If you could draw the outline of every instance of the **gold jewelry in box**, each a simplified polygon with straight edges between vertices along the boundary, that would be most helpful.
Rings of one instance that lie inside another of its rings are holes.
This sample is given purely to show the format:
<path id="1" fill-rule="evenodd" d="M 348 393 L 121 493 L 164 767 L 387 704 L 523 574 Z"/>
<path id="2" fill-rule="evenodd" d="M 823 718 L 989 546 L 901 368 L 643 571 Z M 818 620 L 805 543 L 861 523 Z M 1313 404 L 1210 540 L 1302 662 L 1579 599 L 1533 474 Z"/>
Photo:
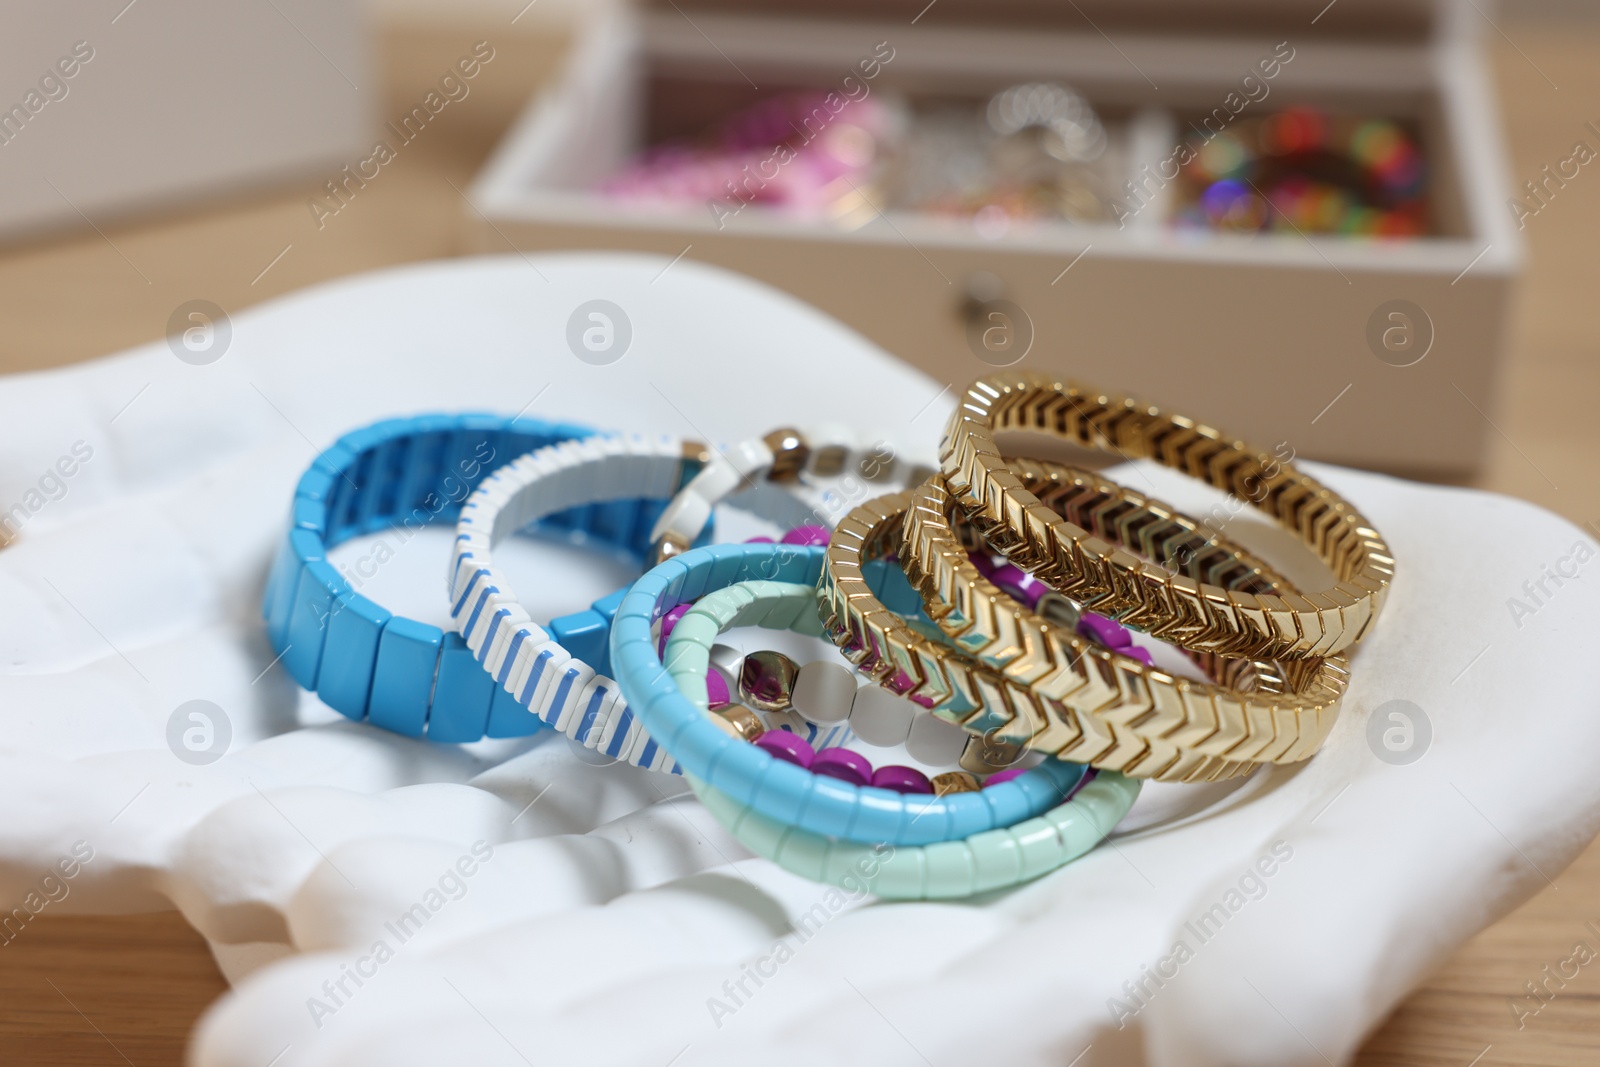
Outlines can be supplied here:
<path id="1" fill-rule="evenodd" d="M 1324 657 L 1351 647 L 1367 633 L 1378 616 L 1393 576 L 1393 560 L 1383 538 L 1355 508 L 1321 483 L 1270 454 L 1229 439 L 1213 429 L 1122 396 L 1094 392 L 1038 372 L 1006 372 L 976 382 L 963 393 L 940 446 L 941 466 L 947 488 L 991 546 L 1056 590 L 1094 610 L 1180 647 L 1230 656 Z M 1257 594 L 1196 580 L 1121 551 L 1050 509 L 1023 485 L 995 444 L 996 431 L 1035 431 L 1126 458 L 1149 458 L 1247 501 L 1295 534 L 1335 573 L 1336 584 L 1322 592 Z"/>
<path id="2" fill-rule="evenodd" d="M 1160 772 L 1202 756 L 1254 763 L 1292 763 L 1313 755 L 1333 725 L 1348 678 L 1342 656 L 1281 662 L 1222 658 L 1213 653 L 1190 653 L 1215 685 L 1176 676 L 1088 642 L 1074 631 L 1032 612 L 986 579 L 971 561 L 960 535 L 971 529 L 951 522 L 960 513 L 939 479 L 931 479 L 915 490 L 904 528 L 900 557 L 908 579 L 921 591 L 927 613 L 959 648 L 1010 679 L 1149 744 L 1141 759 L 1154 761 Z M 1201 532 L 1197 523 L 1167 506 L 1088 472 L 1041 461 L 1011 460 L 1016 475 L 1042 502 L 1105 537 L 1228 589 L 1268 595 L 1294 591 L 1294 585 L 1242 546 Z M 1093 738 L 1084 737 L 1055 752 L 1063 758 L 1094 762 Z M 1029 743 L 1038 749 L 1055 741 L 1047 736 Z"/>
<path id="3" fill-rule="evenodd" d="M 1136 659 L 1097 649 L 1057 665 L 1059 677 L 1043 676 L 1027 684 L 915 629 L 881 604 L 861 573 L 865 562 L 899 551 L 912 494 L 905 492 L 879 498 L 857 508 L 839 524 L 829 545 L 818 590 L 827 633 L 851 660 L 880 683 L 973 732 L 1133 776 L 1164 781 L 1216 780 L 1248 773 L 1258 762 L 1200 752 L 1159 733 L 1178 712 L 1191 727 L 1179 738 L 1222 748 L 1223 730 L 1236 730 L 1240 741 L 1271 731 L 1270 704 L 1255 711 L 1268 717 L 1264 724 L 1238 723 L 1230 710 L 1225 727 L 1220 701 L 1185 700 L 1181 686 L 1202 686 L 1148 668 Z M 1271 665 L 1202 655 L 1194 658 L 1215 680 L 1227 683 L 1238 716 L 1243 717 L 1242 692 L 1267 693 L 1294 684 Z M 1219 539 L 1219 549 L 1245 559 L 1245 572 L 1272 572 L 1242 549 Z M 1282 756 L 1271 743 L 1244 747 L 1257 755 Z M 1325 668 L 1343 690 L 1342 664 Z M 1019 632 L 1019 640 L 1041 644 L 1043 633 Z M 1197 727 L 1209 707 L 1212 727 L 1206 732 Z M 1323 734 L 1332 721 L 1332 706 L 1318 727 Z M 1065 700 L 1046 692 L 1066 693 Z M 1156 721 L 1158 729 L 1141 729 Z"/>

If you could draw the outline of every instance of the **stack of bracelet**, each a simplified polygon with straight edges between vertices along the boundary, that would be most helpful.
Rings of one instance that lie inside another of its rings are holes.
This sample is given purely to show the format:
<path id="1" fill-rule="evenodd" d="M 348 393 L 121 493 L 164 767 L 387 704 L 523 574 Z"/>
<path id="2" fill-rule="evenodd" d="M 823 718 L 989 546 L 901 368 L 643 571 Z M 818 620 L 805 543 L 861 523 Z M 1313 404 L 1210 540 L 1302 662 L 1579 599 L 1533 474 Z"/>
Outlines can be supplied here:
<path id="1" fill-rule="evenodd" d="M 823 567 L 812 569 L 802 551 L 697 549 L 671 557 L 637 582 L 620 607 L 610 638 L 620 686 L 649 729 L 675 754 L 700 798 L 751 850 L 816 879 L 864 878 L 880 896 L 925 898 L 959 895 L 1015 883 L 1066 862 L 1109 832 L 1115 818 L 1069 835 L 1038 809 L 972 827 L 919 804 L 979 789 L 973 770 L 993 772 L 978 796 L 1069 762 L 1101 773 L 1058 782 L 1052 814 L 1098 785 L 1130 804 L 1141 780 L 1204 782 L 1311 757 L 1331 729 L 1348 679 L 1343 655 L 1372 629 L 1394 571 L 1386 544 L 1354 508 L 1291 464 L 1184 418 L 1037 374 L 1010 372 L 968 387 L 941 443 L 941 470 L 914 489 L 867 502 L 845 517 L 829 540 Z M 1335 573 L 1331 588 L 1305 593 L 1250 551 L 1160 503 L 1096 475 L 1051 463 L 1001 456 L 994 437 L 1007 429 L 1043 432 L 1079 445 L 1162 462 L 1249 502 L 1293 532 Z M 850 673 L 825 662 L 798 666 L 773 652 L 724 658 L 724 687 L 713 707 L 705 683 L 720 631 L 742 624 L 825 633 L 883 692 L 859 688 Z M 756 714 L 770 709 L 814 722 L 847 721 L 861 741 L 904 743 L 961 770 L 931 777 L 910 766 L 876 767 L 848 747 L 815 754 Z M 1159 668 L 1129 629 L 1185 651 L 1205 681 Z M 1021 774 L 1023 754 L 1052 757 Z M 969 739 L 959 745 L 939 728 L 957 726 Z M 665 614 L 673 620 L 666 638 L 654 624 Z"/>
<path id="2" fill-rule="evenodd" d="M 264 601 L 268 637 L 292 678 L 347 717 L 436 742 L 521 735 L 548 726 L 617 761 L 685 776 L 708 810 L 752 851 L 806 877 L 837 883 L 855 877 L 887 898 L 946 899 L 1017 885 L 1090 851 L 1130 809 L 1142 781 L 1210 782 L 1312 757 L 1332 727 L 1348 680 L 1345 655 L 1374 628 L 1394 572 L 1387 545 L 1357 510 L 1282 457 L 1251 448 L 1195 421 L 1037 373 L 1006 372 L 967 388 L 939 444 L 939 469 L 909 467 L 882 441 L 862 450 L 843 429 L 780 430 L 722 451 L 679 440 L 597 435 L 584 428 L 475 415 L 392 420 L 346 435 L 305 474 Z M 1304 592 L 1250 550 L 1161 503 L 1089 471 L 1001 454 L 996 435 L 1017 429 L 1172 467 L 1251 504 L 1292 532 L 1335 576 L 1330 588 Z M 368 533 L 401 538 L 439 517 L 459 523 L 448 572 L 453 633 L 393 615 L 356 592 L 325 555 L 338 541 Z M 500 539 L 531 526 L 654 564 L 638 581 L 575 614 L 537 624 L 492 558 Z M 828 638 L 854 667 L 717 643 L 724 631 L 753 626 Z M 737 545 L 709 544 L 712 512 L 727 500 L 790 532 Z M 1193 667 L 1168 671 L 1146 650 L 1151 641 L 1183 652 Z M 872 485 L 904 487 L 869 500 Z"/>
<path id="3" fill-rule="evenodd" d="M 751 849 L 794 870 L 829 881 L 858 874 L 881 896 L 928 898 L 963 896 L 1009 885 L 1060 865 L 1094 844 L 1127 810 L 1138 790 L 1137 781 L 1110 774 L 1082 796 L 1079 788 L 1091 786 L 1092 774 L 1061 785 L 1060 803 L 1051 811 L 1009 827 L 922 846 L 902 846 L 886 856 L 868 842 L 842 840 L 783 825 L 692 776 L 691 785 L 717 816 Z M 770 657 L 757 672 L 745 671 L 740 693 L 762 702 L 787 699 L 810 719 L 831 722 L 846 718 L 857 735 L 877 745 L 901 745 L 920 762 L 961 766 L 929 778 L 917 768 L 895 765 L 873 769 L 865 757 L 845 747 L 815 753 L 789 733 L 764 731 L 748 710 L 710 720 L 726 732 L 765 749 L 775 758 L 834 779 L 904 794 L 941 795 L 992 789 L 1027 773 L 1014 762 L 1023 755 L 1017 747 L 970 735 L 931 716 L 914 714 L 917 706 L 876 686 L 858 688 L 850 672 L 822 660 L 797 669 L 774 653 L 753 654 Z M 665 655 L 665 668 L 691 703 L 708 706 L 699 678 L 720 631 L 735 625 L 759 624 L 816 632 L 815 585 L 745 580 L 702 597 L 674 630 Z M 885 595 L 895 595 L 897 572 L 885 568 L 881 578 Z"/>
<path id="4" fill-rule="evenodd" d="M 1084 780 L 1080 768 L 1049 759 L 1020 775 L 978 791 L 970 788 L 926 795 L 849 782 L 806 769 L 748 742 L 733 724 L 720 725 L 706 709 L 705 673 L 711 640 L 722 628 L 751 624 L 820 633 L 813 590 L 824 569 L 822 548 L 749 545 L 700 547 L 664 562 L 634 584 L 620 606 L 612 628 L 612 655 L 618 678 L 647 727 L 671 751 L 710 806 L 751 849 L 811 877 L 835 881 L 851 874 L 863 877 L 878 895 L 900 897 L 956 896 L 1011 885 L 1058 866 L 1094 843 L 1115 823 L 1110 811 L 1135 792 L 1112 777 L 1080 804 L 1072 791 Z M 679 621 L 668 644 L 668 665 L 656 651 L 654 622 L 680 602 L 715 597 L 702 613 L 690 612 Z M 916 597 L 895 568 L 881 567 L 868 571 L 880 592 L 913 611 Z M 875 857 L 872 871 L 861 870 L 864 849 Z M 785 585 L 800 587 L 800 596 L 786 595 Z M 886 857 L 875 846 L 895 846 Z"/>

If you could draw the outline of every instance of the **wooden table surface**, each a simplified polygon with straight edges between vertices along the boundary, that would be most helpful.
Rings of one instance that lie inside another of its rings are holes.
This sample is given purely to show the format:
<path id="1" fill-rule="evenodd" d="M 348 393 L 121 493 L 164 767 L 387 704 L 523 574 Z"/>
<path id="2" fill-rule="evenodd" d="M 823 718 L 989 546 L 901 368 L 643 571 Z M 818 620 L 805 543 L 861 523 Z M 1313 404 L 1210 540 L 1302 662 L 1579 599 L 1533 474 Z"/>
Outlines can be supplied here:
<path id="1" fill-rule="evenodd" d="M 318 232 L 305 205 L 317 182 L 126 224 L 96 219 L 105 234 L 73 234 L 0 252 L 0 372 L 36 369 L 87 359 L 161 337 L 172 308 L 198 296 L 234 309 L 348 273 L 458 253 L 463 206 L 459 196 L 557 54 L 559 40 L 497 28 L 390 26 L 379 31 L 387 114 L 401 112 L 476 39 L 491 37 L 498 55 L 448 122 L 433 126 L 332 224 Z M 226 989 L 202 939 L 174 913 L 128 917 L 42 917 L 0 953 L 0 1063 L 169 1065 L 181 1063 L 188 1032 L 203 1009 Z M 1600 428 L 1591 400 L 1600 384 L 1600 320 L 1593 312 L 1600 216 L 1600 174 L 1584 171 L 1526 226 L 1530 260 L 1511 343 L 1491 461 L 1477 485 L 1529 499 L 1579 522 L 1600 520 Z M 1547 889 L 1467 943 L 1371 1037 L 1357 1062 L 1365 1067 L 1492 1067 L 1509 1064 L 1572 1067 L 1600 1063 L 1600 968 L 1587 967 L 1520 1029 L 1507 1002 L 1590 935 L 1583 923 L 1600 919 L 1600 845 L 1593 845 Z M 1579 138 L 1600 147 L 1583 123 L 1600 119 L 1600 27 L 1504 23 L 1487 31 L 1517 185 L 1570 154 Z"/>

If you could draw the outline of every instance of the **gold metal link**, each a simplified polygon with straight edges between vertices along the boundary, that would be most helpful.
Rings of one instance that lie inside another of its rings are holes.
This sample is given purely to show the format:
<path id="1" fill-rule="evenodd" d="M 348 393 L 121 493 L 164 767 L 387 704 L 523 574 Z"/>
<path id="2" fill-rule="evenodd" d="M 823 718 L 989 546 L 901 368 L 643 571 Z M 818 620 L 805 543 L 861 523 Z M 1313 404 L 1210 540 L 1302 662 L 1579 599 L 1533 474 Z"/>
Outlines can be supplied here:
<path id="1" fill-rule="evenodd" d="M 981 787 L 979 781 L 973 774 L 963 771 L 950 771 L 936 775 L 930 780 L 935 794 L 941 796 L 957 793 L 978 792 Z"/>
<path id="2" fill-rule="evenodd" d="M 797 482 L 809 459 L 811 450 L 804 436 L 797 429 L 785 427 L 772 431 L 762 439 L 775 457 L 767 477 L 770 482 L 786 484 Z"/>

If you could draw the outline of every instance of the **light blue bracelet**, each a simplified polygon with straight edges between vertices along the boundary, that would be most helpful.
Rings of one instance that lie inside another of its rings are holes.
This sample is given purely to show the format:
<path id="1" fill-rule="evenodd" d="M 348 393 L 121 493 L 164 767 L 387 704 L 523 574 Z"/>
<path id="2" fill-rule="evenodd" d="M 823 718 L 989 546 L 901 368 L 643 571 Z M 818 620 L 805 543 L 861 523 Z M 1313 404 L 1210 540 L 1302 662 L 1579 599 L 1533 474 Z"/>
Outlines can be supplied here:
<path id="1" fill-rule="evenodd" d="M 910 845 L 960 839 L 1036 817 L 1060 804 L 1082 773 L 1079 767 L 1050 759 L 1017 779 L 974 793 L 957 793 L 941 796 L 905 795 L 887 789 L 854 786 L 778 760 L 759 748 L 725 734 L 681 692 L 657 653 L 652 629 L 654 622 L 673 607 L 738 582 L 756 580 L 816 584 L 823 568 L 824 548 L 766 544 L 706 546 L 670 558 L 639 579 L 622 600 L 611 629 L 611 656 L 617 682 L 633 713 L 682 769 L 757 812 L 808 831 L 846 840 Z M 921 599 L 897 568 L 885 568 L 873 592 L 892 610 L 908 614 L 920 610 Z"/>
<path id="2" fill-rule="evenodd" d="M 494 685 L 457 634 L 391 613 L 358 592 L 327 559 L 327 551 L 348 538 L 390 529 L 405 539 L 427 524 L 455 521 L 471 492 L 493 469 L 535 448 L 594 435 L 588 427 L 485 414 L 440 414 L 386 420 L 347 434 L 315 460 L 296 486 L 289 531 L 278 552 L 263 594 L 263 611 L 269 643 L 293 679 L 344 716 L 407 735 L 451 743 L 523 735 L 539 730 L 541 723 Z M 550 515 L 538 526 L 543 531 L 584 538 L 621 549 L 642 560 L 649 547 L 649 534 L 667 501 L 634 497 Z"/>

